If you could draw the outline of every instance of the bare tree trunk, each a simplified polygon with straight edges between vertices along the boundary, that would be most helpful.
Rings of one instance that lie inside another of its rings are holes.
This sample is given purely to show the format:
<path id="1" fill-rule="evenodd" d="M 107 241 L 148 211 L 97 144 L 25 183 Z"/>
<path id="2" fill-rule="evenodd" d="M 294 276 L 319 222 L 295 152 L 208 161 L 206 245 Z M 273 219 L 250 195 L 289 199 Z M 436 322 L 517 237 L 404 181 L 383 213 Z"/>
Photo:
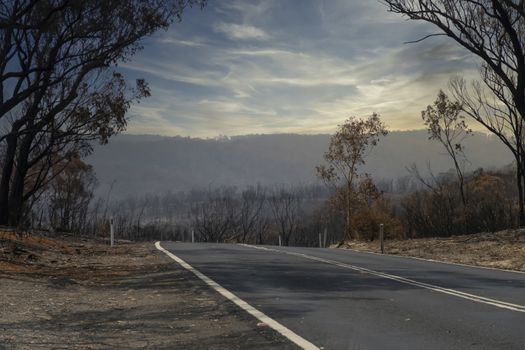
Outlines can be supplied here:
<path id="1" fill-rule="evenodd" d="M 524 166 L 520 164 L 517 164 L 517 176 L 518 198 L 518 202 L 519 208 L 518 213 L 519 211 L 518 218 L 518 226 L 521 227 L 525 224 L 525 212 L 524 193 L 523 186 L 525 174 L 522 168 Z"/>
<path id="2" fill-rule="evenodd" d="M 25 181 L 28 170 L 28 160 L 32 142 L 33 140 L 33 134 L 31 133 L 24 138 L 20 147 L 19 148 L 16 165 L 16 170 L 11 187 L 11 192 L 9 196 L 9 225 L 13 226 L 17 226 L 19 225 L 24 213 L 24 189 Z"/>
<path id="3" fill-rule="evenodd" d="M 2 171 L 2 176 L 0 182 L 0 225 L 8 225 L 9 221 L 9 194 L 12 172 L 13 172 L 15 155 L 17 146 L 17 139 L 16 134 L 11 134 L 6 137 L 7 148 Z"/>
<path id="4" fill-rule="evenodd" d="M 349 183 L 347 187 L 346 200 L 346 237 L 345 239 L 349 240 L 353 238 L 351 226 L 351 194 L 352 188 L 350 184 Z"/>

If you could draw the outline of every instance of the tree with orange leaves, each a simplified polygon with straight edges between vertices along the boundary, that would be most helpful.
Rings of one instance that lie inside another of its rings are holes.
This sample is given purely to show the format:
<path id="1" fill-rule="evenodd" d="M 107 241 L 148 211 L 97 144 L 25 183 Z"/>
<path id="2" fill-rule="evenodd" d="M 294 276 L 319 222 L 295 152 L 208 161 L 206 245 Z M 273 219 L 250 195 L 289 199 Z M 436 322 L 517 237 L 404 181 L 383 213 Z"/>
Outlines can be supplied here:
<path id="1" fill-rule="evenodd" d="M 364 175 L 360 173 L 360 169 L 365 163 L 365 158 L 373 147 L 376 146 L 382 136 L 386 136 L 388 132 L 385 125 L 381 120 L 378 114 L 375 113 L 365 119 L 360 119 L 352 117 L 345 121 L 331 138 L 328 151 L 324 155 L 327 164 L 316 167 L 318 177 L 322 179 L 327 183 L 336 187 L 336 195 L 345 215 L 345 239 L 355 238 L 352 232 L 352 225 L 353 203 L 357 201 L 357 193 L 356 188 L 358 180 Z"/>

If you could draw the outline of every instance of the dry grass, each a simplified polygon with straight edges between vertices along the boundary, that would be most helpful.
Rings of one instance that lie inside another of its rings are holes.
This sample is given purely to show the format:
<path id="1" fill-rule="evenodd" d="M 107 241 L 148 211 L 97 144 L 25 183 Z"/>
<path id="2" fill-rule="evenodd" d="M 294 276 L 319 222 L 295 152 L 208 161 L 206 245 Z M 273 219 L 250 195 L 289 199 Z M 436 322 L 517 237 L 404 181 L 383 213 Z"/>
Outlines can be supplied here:
<path id="1" fill-rule="evenodd" d="M 385 242 L 385 249 L 388 254 L 416 257 L 441 261 L 521 271 L 525 271 L 525 229 L 518 230 L 507 230 L 494 233 L 482 233 L 444 238 L 426 238 L 399 240 L 389 240 Z M 379 241 L 371 242 L 346 242 L 339 247 L 362 251 L 379 252 Z"/>
<path id="2" fill-rule="evenodd" d="M 84 239 L 82 240 L 64 237 L 53 238 L 28 232 L 18 233 L 7 231 L 0 231 L 0 274 L 20 274 L 32 276 L 54 276 L 66 277 L 76 280 L 90 280 L 97 277 L 120 276 L 128 274 L 136 267 L 142 266 L 149 252 L 139 244 L 133 244 L 129 242 L 120 242 L 118 246 L 112 248 L 107 245 Z M 112 264 L 107 264 L 110 260 Z"/>

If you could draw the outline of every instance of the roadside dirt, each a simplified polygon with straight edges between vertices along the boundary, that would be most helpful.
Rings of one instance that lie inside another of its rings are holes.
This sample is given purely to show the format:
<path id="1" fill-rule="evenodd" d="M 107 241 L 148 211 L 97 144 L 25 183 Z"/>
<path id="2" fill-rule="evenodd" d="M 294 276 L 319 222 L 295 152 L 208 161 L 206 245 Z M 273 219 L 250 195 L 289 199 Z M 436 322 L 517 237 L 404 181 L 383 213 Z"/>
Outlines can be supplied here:
<path id="1" fill-rule="evenodd" d="M 385 252 L 389 254 L 416 257 L 441 261 L 521 271 L 525 271 L 525 229 L 519 230 L 509 230 L 492 233 L 483 233 L 445 238 L 427 238 L 385 241 Z M 379 241 L 371 242 L 346 242 L 338 247 L 361 251 L 380 252 Z"/>
<path id="2" fill-rule="evenodd" d="M 161 349 L 297 349 L 281 336 L 256 320 L 212 290 L 192 274 L 155 249 L 152 243 L 120 243 L 112 249 L 105 245 L 90 240 L 65 237 L 54 239 L 36 235 L 20 235 L 10 232 L 0 232 L 0 349 L 129 349 L 136 348 Z"/>

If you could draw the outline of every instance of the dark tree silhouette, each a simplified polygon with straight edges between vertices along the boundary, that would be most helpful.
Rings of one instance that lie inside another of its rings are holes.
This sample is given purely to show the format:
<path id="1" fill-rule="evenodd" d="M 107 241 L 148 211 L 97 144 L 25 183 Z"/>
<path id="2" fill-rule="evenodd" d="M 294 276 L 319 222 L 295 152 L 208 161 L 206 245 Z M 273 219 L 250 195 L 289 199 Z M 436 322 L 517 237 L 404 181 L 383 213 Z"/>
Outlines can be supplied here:
<path id="1" fill-rule="evenodd" d="M 123 77 L 113 70 L 118 63 L 128 60 L 140 47 L 140 39 L 168 26 L 175 19 L 179 18 L 184 8 L 195 3 L 205 3 L 197 0 L 109 0 L 105 1 L 91 0 L 78 1 L 74 0 L 22 0 L 3 2 L 0 9 L 0 121 L 5 128 L 0 138 L 4 150 L 0 183 L 0 225 L 19 225 L 26 200 L 44 184 L 48 174 L 53 165 L 91 151 L 91 141 L 107 142 L 108 138 L 124 129 L 126 123 L 125 114 L 132 102 L 149 95 L 146 83 L 138 79 L 134 88 L 128 87 Z M 34 181 L 31 188 L 27 187 L 27 176 L 35 166 L 40 168 L 39 181 Z"/>
<path id="2" fill-rule="evenodd" d="M 465 189 L 465 178 L 464 176 L 466 159 L 463 142 L 471 132 L 465 121 L 465 117 L 461 114 L 462 106 L 459 102 L 450 101 L 447 95 L 442 91 L 440 91 L 436 100 L 433 105 L 429 105 L 422 113 L 422 118 L 429 134 L 429 139 L 437 141 L 441 143 L 452 160 L 454 165 L 458 182 L 458 186 L 463 206 L 467 207 L 467 195 Z"/>
<path id="3" fill-rule="evenodd" d="M 525 13 L 524 0 L 384 0 L 391 12 L 402 14 L 413 20 L 421 20 L 435 25 L 440 31 L 415 41 L 420 41 L 429 37 L 441 35 L 450 37 L 463 47 L 481 59 L 481 79 L 488 92 L 477 82 L 470 89 L 460 80 L 452 81 L 454 94 L 463 105 L 464 111 L 498 137 L 512 152 L 516 161 L 516 179 L 518 191 L 519 213 L 519 226 L 525 225 L 525 151 L 523 145 L 523 123 L 525 119 L 525 40 Z"/>

